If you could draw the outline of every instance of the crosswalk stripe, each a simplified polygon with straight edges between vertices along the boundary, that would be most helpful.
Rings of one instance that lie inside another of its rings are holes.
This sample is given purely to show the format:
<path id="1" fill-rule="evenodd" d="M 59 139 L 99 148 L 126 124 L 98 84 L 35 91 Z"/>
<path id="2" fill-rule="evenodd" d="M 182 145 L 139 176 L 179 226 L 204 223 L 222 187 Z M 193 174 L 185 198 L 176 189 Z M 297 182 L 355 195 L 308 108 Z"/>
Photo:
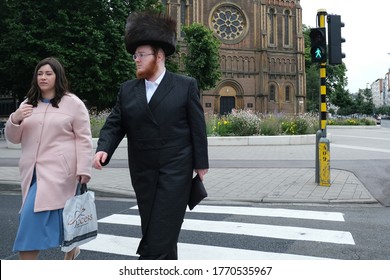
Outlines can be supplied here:
<path id="1" fill-rule="evenodd" d="M 372 147 L 353 146 L 351 145 L 336 144 L 332 144 L 332 148 L 336 147 L 337 148 L 353 149 L 360 150 L 370 151 L 375 152 L 386 153 L 390 153 L 390 149 L 370 148 Z"/>
<path id="2" fill-rule="evenodd" d="M 179 243 L 178 245 L 179 259 L 184 260 L 214 260 L 221 259 L 222 255 L 224 260 L 259 260 L 263 259 L 272 260 L 306 260 L 325 259 L 309 256 L 258 251 L 232 248 L 214 246 L 200 245 L 195 244 Z M 137 257 L 135 253 L 140 240 L 139 238 L 126 237 L 102 234 L 98 234 L 97 238 L 81 246 L 81 249 L 86 250 L 94 251 Z"/>
<path id="3" fill-rule="evenodd" d="M 200 213 L 227 214 L 237 215 L 260 216 L 274 217 L 287 218 L 306 219 L 315 220 L 332 221 L 345 222 L 343 213 L 337 212 L 313 211 L 309 210 L 296 210 L 273 208 L 260 208 L 228 206 L 218 206 L 198 205 L 192 210 L 187 209 L 187 212 Z M 138 205 L 130 208 L 131 209 L 138 209 Z"/>
<path id="4" fill-rule="evenodd" d="M 350 232 L 329 230 L 298 227 L 269 225 L 231 222 L 217 221 L 195 220 L 193 219 L 185 219 L 182 228 L 183 230 L 187 230 L 207 232 L 225 233 L 232 234 L 247 235 L 261 237 L 275 238 L 292 240 L 311 241 L 354 245 L 355 243 L 353 238 Z M 140 220 L 139 216 L 133 215 L 115 214 L 99 220 L 102 223 L 120 224 L 127 225 L 140 226 Z"/>
<path id="5" fill-rule="evenodd" d="M 309 219 L 313 220 L 336 221 L 345 222 L 344 217 L 342 213 L 336 212 L 315 211 L 305 210 L 296 210 L 273 208 L 254 208 L 246 207 L 224 206 L 213 206 L 199 205 L 190 212 L 206 213 L 225 214 L 256 216 L 278 217 L 283 218 Z"/>

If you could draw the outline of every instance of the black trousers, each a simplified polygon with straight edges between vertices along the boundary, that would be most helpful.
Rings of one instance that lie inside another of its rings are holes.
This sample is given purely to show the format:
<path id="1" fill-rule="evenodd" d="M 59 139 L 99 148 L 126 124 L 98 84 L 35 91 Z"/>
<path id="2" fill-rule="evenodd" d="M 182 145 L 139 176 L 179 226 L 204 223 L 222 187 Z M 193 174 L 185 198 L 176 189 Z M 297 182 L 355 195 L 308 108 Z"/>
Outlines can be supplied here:
<path id="1" fill-rule="evenodd" d="M 142 260 L 178 260 L 177 248 L 177 244 L 175 244 L 175 246 L 168 252 L 163 254 L 157 255 L 142 255 L 137 259 Z"/>

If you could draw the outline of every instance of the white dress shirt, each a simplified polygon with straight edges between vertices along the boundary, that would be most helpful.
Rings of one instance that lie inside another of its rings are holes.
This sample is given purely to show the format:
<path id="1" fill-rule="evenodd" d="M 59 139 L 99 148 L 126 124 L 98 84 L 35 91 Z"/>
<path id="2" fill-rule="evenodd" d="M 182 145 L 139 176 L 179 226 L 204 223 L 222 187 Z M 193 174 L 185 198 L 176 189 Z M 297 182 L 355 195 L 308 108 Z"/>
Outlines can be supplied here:
<path id="1" fill-rule="evenodd" d="M 146 93 L 147 100 L 148 104 L 149 102 L 157 88 L 158 87 L 166 72 L 166 70 L 164 70 L 160 76 L 155 80 L 157 81 L 152 82 L 145 79 L 145 83 Z"/>

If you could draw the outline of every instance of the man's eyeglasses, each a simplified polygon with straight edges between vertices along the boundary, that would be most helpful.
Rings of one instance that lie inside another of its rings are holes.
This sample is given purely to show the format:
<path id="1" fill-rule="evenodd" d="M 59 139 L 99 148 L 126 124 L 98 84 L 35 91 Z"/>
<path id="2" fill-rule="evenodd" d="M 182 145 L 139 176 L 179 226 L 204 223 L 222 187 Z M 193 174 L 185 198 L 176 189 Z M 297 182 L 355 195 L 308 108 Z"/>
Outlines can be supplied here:
<path id="1" fill-rule="evenodd" d="M 138 58 L 142 60 L 145 56 L 154 55 L 154 53 L 144 54 L 146 53 L 136 53 L 132 55 L 133 59 L 136 60 Z"/>

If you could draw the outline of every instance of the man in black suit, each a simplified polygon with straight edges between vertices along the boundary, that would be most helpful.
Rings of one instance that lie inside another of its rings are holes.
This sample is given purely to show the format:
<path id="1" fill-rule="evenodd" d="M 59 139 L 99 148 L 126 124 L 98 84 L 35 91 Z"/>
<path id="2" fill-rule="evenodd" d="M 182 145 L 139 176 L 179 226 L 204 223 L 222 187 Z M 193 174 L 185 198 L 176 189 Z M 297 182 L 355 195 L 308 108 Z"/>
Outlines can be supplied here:
<path id="1" fill-rule="evenodd" d="M 189 197 L 193 172 L 198 173 L 202 181 L 209 168 L 206 129 L 203 109 L 199 99 L 199 92 L 196 79 L 168 72 L 165 67 L 165 57 L 174 53 L 176 44 L 176 22 L 162 14 L 140 13 L 133 13 L 128 18 L 126 27 L 125 40 L 127 51 L 132 54 L 136 64 L 137 79 L 124 82 L 120 87 L 116 104 L 101 131 L 93 165 L 98 169 L 107 164 L 123 137 L 127 136 L 129 166 L 132 184 L 136 194 L 139 211 L 141 217 L 142 237 L 137 252 L 141 259 L 178 259 L 177 244 Z"/>

